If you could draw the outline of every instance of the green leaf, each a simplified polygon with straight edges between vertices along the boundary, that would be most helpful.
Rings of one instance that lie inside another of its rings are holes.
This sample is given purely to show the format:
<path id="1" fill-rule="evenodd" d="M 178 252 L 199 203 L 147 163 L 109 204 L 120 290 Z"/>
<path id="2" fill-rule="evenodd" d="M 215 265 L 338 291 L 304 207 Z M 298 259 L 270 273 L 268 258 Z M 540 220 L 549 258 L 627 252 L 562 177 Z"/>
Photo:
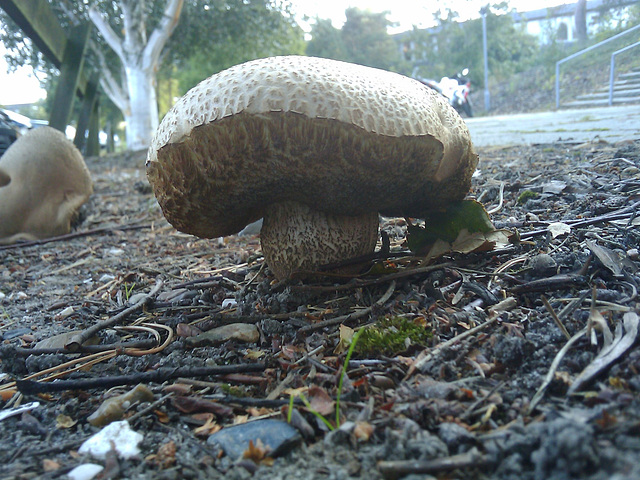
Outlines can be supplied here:
<path id="1" fill-rule="evenodd" d="M 407 244 L 410 250 L 417 254 L 426 254 L 434 245 L 438 244 L 438 250 L 449 249 L 446 245 L 452 246 L 466 229 L 467 234 L 481 233 L 485 234 L 495 230 L 484 207 L 478 202 L 471 200 L 465 200 L 451 204 L 444 210 L 434 212 L 425 218 L 425 228 L 417 226 L 409 225 Z M 445 241 L 445 245 L 440 244 Z"/>

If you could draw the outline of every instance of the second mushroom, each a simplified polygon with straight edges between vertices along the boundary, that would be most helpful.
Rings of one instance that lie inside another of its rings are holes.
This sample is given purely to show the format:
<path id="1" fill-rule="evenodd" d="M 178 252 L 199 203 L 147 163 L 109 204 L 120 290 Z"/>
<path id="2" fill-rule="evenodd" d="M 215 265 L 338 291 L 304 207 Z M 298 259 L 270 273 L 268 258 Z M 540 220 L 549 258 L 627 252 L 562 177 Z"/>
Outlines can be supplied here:
<path id="1" fill-rule="evenodd" d="M 265 261 L 279 280 L 299 272 L 373 252 L 378 236 L 378 215 L 420 217 L 466 196 L 477 161 L 465 123 L 445 99 L 419 82 L 399 74 L 333 60 L 298 56 L 283 56 L 256 60 L 235 66 L 210 77 L 185 94 L 165 116 L 151 144 L 146 163 L 148 177 L 166 218 L 180 231 L 207 238 L 236 234 L 249 223 L 265 217 L 260 237 Z"/>

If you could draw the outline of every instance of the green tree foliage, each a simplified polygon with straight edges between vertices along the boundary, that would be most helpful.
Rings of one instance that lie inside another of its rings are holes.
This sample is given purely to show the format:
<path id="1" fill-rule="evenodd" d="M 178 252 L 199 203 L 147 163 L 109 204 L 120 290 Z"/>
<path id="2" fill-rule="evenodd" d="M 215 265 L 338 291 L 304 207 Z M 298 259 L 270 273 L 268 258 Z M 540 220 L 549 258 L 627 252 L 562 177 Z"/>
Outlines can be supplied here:
<path id="1" fill-rule="evenodd" d="M 207 0 L 186 0 L 182 14 L 181 20 L 168 45 L 169 54 L 162 73 L 162 81 L 167 82 L 173 79 L 174 88 L 170 91 L 175 95 L 181 95 L 204 79 L 230 66 L 250 60 L 274 55 L 293 54 L 302 54 L 305 48 L 303 32 L 291 15 L 289 3 L 269 0 L 229 0 L 212 2 Z"/>
<path id="2" fill-rule="evenodd" d="M 334 27 L 330 19 L 324 19 L 316 18 L 315 23 L 312 28 L 311 35 L 312 39 L 307 42 L 306 49 L 306 54 L 312 56 L 346 61 L 348 57 L 341 34 L 341 30 Z"/>
<path id="3" fill-rule="evenodd" d="M 306 52 L 309 55 L 335 59 L 388 70 L 401 71 L 403 64 L 398 45 L 395 41 L 387 32 L 387 28 L 393 24 L 387 18 L 388 12 L 375 13 L 354 8 L 349 8 L 345 11 L 346 21 L 341 29 L 335 29 L 329 20 L 317 19 L 316 23 L 312 28 L 311 35 L 312 39 L 308 42 Z"/>
<path id="4" fill-rule="evenodd" d="M 291 15 L 289 2 L 279 0 L 185 0 L 179 23 L 165 48 L 158 77 L 160 113 L 164 113 L 173 102 L 173 98 L 182 94 L 199 81 L 229 66 L 251 59 L 277 54 L 304 53 L 304 34 Z M 6 57 L 10 66 L 32 65 L 37 72 L 45 72 L 43 86 L 52 93 L 58 72 L 54 65 L 37 50 L 9 17 L 0 8 L 0 22 L 3 26 L 0 37 L 9 52 Z M 68 31 L 76 22 L 88 22 L 88 6 L 95 4 L 117 33 L 124 28 L 117 2 L 102 0 L 75 2 L 64 0 L 48 0 L 60 23 Z M 104 58 L 106 64 L 113 66 L 113 76 L 118 79 L 123 74 L 116 56 L 106 45 L 94 29 L 92 43 L 87 60 L 88 64 L 99 68 L 96 48 Z M 162 14 L 163 2 L 149 0 L 139 3 L 145 10 L 147 28 L 154 26 Z"/>
<path id="5" fill-rule="evenodd" d="M 449 11 L 445 18 L 439 18 L 439 24 L 436 28 L 427 30 L 414 29 L 408 38 L 414 47 L 412 54 L 417 67 L 413 73 L 422 77 L 438 79 L 443 76 L 449 76 L 466 67 L 470 69 L 472 83 L 478 86 L 483 85 L 482 19 L 478 18 L 461 23 L 456 20 L 456 14 Z M 489 69 L 492 77 L 498 79 L 508 78 L 511 74 L 525 70 L 534 64 L 539 47 L 537 39 L 516 26 L 511 15 L 507 14 L 507 4 L 493 5 L 486 17 Z"/>

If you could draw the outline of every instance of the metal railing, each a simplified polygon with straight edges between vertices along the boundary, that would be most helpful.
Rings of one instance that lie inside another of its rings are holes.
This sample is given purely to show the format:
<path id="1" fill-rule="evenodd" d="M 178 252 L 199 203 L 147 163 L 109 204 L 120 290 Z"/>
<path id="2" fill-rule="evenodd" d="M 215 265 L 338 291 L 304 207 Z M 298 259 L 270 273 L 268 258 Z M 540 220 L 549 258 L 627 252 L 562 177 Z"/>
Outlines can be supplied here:
<path id="1" fill-rule="evenodd" d="M 614 52 L 611 55 L 610 68 L 609 91 L 608 104 L 610 107 L 613 103 L 614 84 L 615 68 L 615 57 L 619 54 L 623 53 L 632 49 L 636 47 L 640 46 L 640 41 L 635 43 L 627 46 Z"/>
<path id="2" fill-rule="evenodd" d="M 604 40 L 598 43 L 579 51 L 556 62 L 555 75 L 556 108 L 559 108 L 560 104 L 560 65 L 566 62 L 603 46 L 608 43 L 628 34 L 640 29 L 640 24 L 639 24 Z"/>

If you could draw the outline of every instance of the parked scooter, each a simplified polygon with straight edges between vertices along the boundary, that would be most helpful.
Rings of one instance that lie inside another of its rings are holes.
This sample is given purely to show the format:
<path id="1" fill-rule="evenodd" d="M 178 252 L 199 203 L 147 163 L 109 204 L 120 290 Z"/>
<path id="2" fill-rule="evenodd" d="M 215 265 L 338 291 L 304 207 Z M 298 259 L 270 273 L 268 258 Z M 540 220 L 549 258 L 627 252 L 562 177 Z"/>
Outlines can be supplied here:
<path id="1" fill-rule="evenodd" d="M 466 68 L 452 77 L 442 77 L 439 83 L 434 80 L 424 79 L 418 78 L 419 81 L 438 92 L 448 99 L 450 103 L 459 113 L 463 113 L 468 117 L 473 117 L 473 111 L 469 95 L 471 83 L 468 77 L 469 70 Z"/>

